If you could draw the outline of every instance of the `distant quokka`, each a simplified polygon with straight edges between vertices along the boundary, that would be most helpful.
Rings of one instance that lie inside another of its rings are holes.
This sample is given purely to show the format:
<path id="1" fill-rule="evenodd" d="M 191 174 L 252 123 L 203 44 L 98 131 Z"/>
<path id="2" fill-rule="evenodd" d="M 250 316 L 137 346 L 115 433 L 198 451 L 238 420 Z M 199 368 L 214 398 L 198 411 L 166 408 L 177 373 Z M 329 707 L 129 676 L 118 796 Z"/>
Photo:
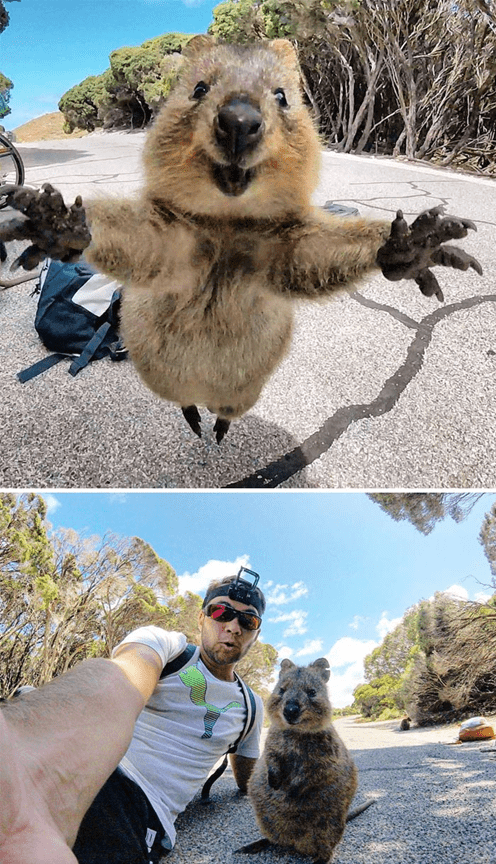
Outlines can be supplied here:
<path id="1" fill-rule="evenodd" d="M 289 660 L 283 659 L 278 683 L 268 701 L 267 710 L 271 722 L 263 754 L 257 763 L 248 785 L 248 791 L 263 839 L 243 847 L 239 852 L 256 852 L 272 844 L 288 847 L 319 862 L 327 862 L 341 838 L 347 822 L 371 804 L 370 800 L 350 814 L 349 808 L 357 788 L 357 769 L 346 747 L 331 722 L 332 711 L 327 688 L 330 672 L 328 661 L 322 657 L 306 667 L 298 667 Z"/>
<path id="2" fill-rule="evenodd" d="M 23 252 L 18 262 L 29 270 L 47 255 L 65 261 L 83 252 L 97 269 L 124 284 L 121 312 L 123 339 L 141 379 L 158 395 L 179 405 L 193 432 L 201 436 L 199 405 L 208 407 L 217 417 L 214 428 L 219 443 L 233 421 L 254 406 L 263 387 L 289 348 L 296 300 L 320 300 L 352 285 L 379 266 L 387 279 L 415 279 L 424 294 L 443 296 L 430 268 L 437 264 L 482 272 L 478 262 L 462 250 L 441 244 L 466 235 L 472 221 L 442 216 L 441 207 L 426 212 L 408 226 L 399 210 L 395 221 L 333 216 L 310 203 L 319 175 L 321 144 L 311 117 L 302 99 L 301 74 L 293 44 L 282 39 L 245 46 L 218 44 L 208 36 L 197 36 L 185 46 L 179 78 L 149 133 L 144 148 L 144 185 L 138 198 L 83 201 L 79 197 L 68 211 L 60 194 L 47 184 L 41 192 L 14 188 L 8 194 L 8 203 L 29 218 L 14 217 L 0 226 L 0 257 L 7 255 L 1 241 L 30 238 L 32 245 Z"/>

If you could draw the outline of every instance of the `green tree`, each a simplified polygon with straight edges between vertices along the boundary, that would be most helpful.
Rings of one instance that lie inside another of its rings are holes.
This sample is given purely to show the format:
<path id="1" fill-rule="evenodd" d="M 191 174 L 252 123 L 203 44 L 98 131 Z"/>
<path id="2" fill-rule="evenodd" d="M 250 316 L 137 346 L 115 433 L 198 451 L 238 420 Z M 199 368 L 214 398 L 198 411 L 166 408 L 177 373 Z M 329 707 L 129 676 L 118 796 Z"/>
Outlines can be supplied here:
<path id="1" fill-rule="evenodd" d="M 4 31 L 9 24 L 10 18 L 9 14 L 5 7 L 5 2 L 20 2 L 20 0 L 0 0 L 0 33 Z"/>
<path id="2" fill-rule="evenodd" d="M 198 615 L 203 600 L 196 594 L 179 595 L 176 571 L 148 544 L 138 537 L 122 538 L 112 536 L 83 538 L 71 529 L 52 531 L 46 517 L 46 505 L 40 496 L 0 493 L 0 696 L 7 696 L 23 683 L 41 685 L 87 657 L 109 656 L 116 645 L 133 629 L 150 623 L 185 633 L 189 641 L 198 642 Z M 271 645 L 257 645 L 242 671 L 251 685 L 263 693 L 269 685 L 277 654 Z"/>
<path id="3" fill-rule="evenodd" d="M 9 106 L 11 91 L 14 85 L 12 81 L 0 71 L 0 119 L 11 113 L 11 110 Z M 9 14 L 4 5 L 5 2 L 14 2 L 14 0 L 0 0 L 0 34 L 4 31 L 9 24 L 10 18 Z M 19 0 L 15 0 L 15 2 L 19 2 Z"/>
<path id="4" fill-rule="evenodd" d="M 98 127 L 110 128 L 117 127 L 142 127 L 148 123 L 164 103 L 177 74 L 181 61 L 180 51 L 191 38 L 191 34 L 168 33 L 146 41 L 140 46 L 119 48 L 110 53 L 110 67 L 99 76 L 90 76 L 66 92 L 59 102 L 59 108 L 65 116 L 65 132 L 72 132 L 76 127 L 92 131 Z"/>
<path id="5" fill-rule="evenodd" d="M 272 681 L 274 670 L 278 657 L 278 652 L 273 646 L 268 643 L 257 641 L 250 650 L 240 662 L 237 668 L 237 670 L 242 678 L 266 700 L 274 686 Z"/>
<path id="6" fill-rule="evenodd" d="M 354 702 L 352 707 L 368 719 L 379 720 L 389 719 L 394 716 L 399 716 L 404 710 L 402 697 L 400 692 L 401 684 L 396 677 L 385 675 L 357 687 L 353 690 Z"/>
<path id="7" fill-rule="evenodd" d="M 430 533 L 438 522 L 449 516 L 456 522 L 463 521 L 484 493 L 430 493 L 412 492 L 410 493 L 368 493 L 368 497 L 376 503 L 396 521 L 408 520 L 422 533 L 426 535 Z"/>
<path id="8" fill-rule="evenodd" d="M 417 606 L 407 611 L 399 625 L 392 631 L 386 635 L 381 644 L 365 658 L 364 663 L 365 677 L 367 681 L 380 678 L 386 675 L 397 680 L 401 679 L 404 674 L 418 643 L 418 621 L 419 611 Z"/>
<path id="9" fill-rule="evenodd" d="M 256 6 L 253 0 L 228 0 L 212 8 L 213 21 L 207 30 L 209 34 L 223 41 L 238 44 L 243 44 L 253 40 L 257 34 L 258 27 L 257 23 L 258 19 Z"/>
<path id="10" fill-rule="evenodd" d="M 483 545 L 485 557 L 488 561 L 493 579 L 493 587 L 495 587 L 494 582 L 494 577 L 496 577 L 496 504 L 493 504 L 490 511 L 485 516 L 482 524 L 479 536 L 479 542 Z"/>
<path id="11" fill-rule="evenodd" d="M 445 593 L 437 593 L 432 600 L 424 600 L 407 611 L 402 621 L 364 661 L 366 683 L 356 689 L 354 708 L 372 719 L 382 719 L 405 710 L 420 725 L 451 721 L 476 713 L 488 713 L 496 710 L 496 597 L 492 597 L 485 603 L 469 602 Z"/>
<path id="12" fill-rule="evenodd" d="M 64 93 L 58 104 L 59 109 L 65 116 L 64 132 L 70 133 L 77 128 L 92 131 L 99 125 L 99 108 L 106 96 L 106 83 L 109 76 L 109 71 L 97 76 L 90 76 Z"/>

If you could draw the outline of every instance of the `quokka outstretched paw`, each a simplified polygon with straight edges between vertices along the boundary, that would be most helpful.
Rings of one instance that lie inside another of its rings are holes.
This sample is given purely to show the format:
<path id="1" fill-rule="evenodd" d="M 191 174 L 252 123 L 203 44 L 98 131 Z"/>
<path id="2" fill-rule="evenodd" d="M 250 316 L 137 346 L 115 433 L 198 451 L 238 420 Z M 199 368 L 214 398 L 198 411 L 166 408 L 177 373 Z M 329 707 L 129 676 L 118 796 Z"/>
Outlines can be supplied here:
<path id="1" fill-rule="evenodd" d="M 468 230 L 477 230 L 476 226 L 471 220 L 445 215 L 441 205 L 421 213 L 409 227 L 401 210 L 397 211 L 396 219 L 392 222 L 390 236 L 384 245 L 378 251 L 377 262 L 386 278 L 392 281 L 403 279 L 414 279 L 425 296 L 436 296 L 441 302 L 445 299 L 437 280 L 430 268 L 437 265 L 446 266 L 462 270 L 473 269 L 482 276 L 481 264 L 473 257 L 460 248 L 443 244 L 450 240 L 463 238 L 468 235 Z"/>
<path id="2" fill-rule="evenodd" d="M 69 208 L 65 205 L 62 195 L 49 184 L 45 184 L 40 191 L 21 186 L 10 186 L 2 189 L 2 194 L 6 199 L 7 206 L 12 208 L 14 212 L 0 223 L 0 251 L 3 261 L 6 257 L 6 243 L 15 240 L 28 240 L 32 242 L 16 260 L 12 267 L 23 267 L 26 271 L 35 268 L 46 256 L 65 262 L 76 261 L 91 241 L 91 235 L 87 223 L 81 196 L 76 197 L 74 204 Z"/>

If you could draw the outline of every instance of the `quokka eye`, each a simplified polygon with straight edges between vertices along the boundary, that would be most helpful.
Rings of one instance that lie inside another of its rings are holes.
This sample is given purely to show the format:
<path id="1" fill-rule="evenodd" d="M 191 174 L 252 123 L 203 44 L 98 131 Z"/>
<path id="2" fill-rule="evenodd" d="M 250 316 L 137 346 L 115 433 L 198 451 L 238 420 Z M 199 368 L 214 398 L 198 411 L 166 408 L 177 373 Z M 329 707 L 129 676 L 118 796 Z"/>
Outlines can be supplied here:
<path id="1" fill-rule="evenodd" d="M 288 104 L 284 90 L 282 88 L 278 88 L 273 92 L 280 107 L 284 108 L 288 107 Z"/>
<path id="2" fill-rule="evenodd" d="M 210 89 L 209 85 L 203 81 L 201 81 L 196 84 L 191 98 L 198 100 L 208 93 Z"/>
<path id="3" fill-rule="evenodd" d="M 313 698 L 317 695 L 317 691 L 313 688 L 310 688 L 306 691 L 309 698 Z"/>

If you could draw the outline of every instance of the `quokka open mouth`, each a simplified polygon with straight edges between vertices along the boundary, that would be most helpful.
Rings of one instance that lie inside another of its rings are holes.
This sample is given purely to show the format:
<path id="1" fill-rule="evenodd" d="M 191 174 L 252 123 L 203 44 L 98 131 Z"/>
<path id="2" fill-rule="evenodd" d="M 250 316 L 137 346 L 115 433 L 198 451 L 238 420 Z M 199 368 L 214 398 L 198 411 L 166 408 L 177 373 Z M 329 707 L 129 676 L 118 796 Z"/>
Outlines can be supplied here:
<path id="1" fill-rule="evenodd" d="M 220 191 L 226 195 L 237 196 L 242 195 L 252 180 L 254 175 L 253 169 L 244 169 L 235 164 L 227 165 L 213 164 L 213 178 Z"/>

